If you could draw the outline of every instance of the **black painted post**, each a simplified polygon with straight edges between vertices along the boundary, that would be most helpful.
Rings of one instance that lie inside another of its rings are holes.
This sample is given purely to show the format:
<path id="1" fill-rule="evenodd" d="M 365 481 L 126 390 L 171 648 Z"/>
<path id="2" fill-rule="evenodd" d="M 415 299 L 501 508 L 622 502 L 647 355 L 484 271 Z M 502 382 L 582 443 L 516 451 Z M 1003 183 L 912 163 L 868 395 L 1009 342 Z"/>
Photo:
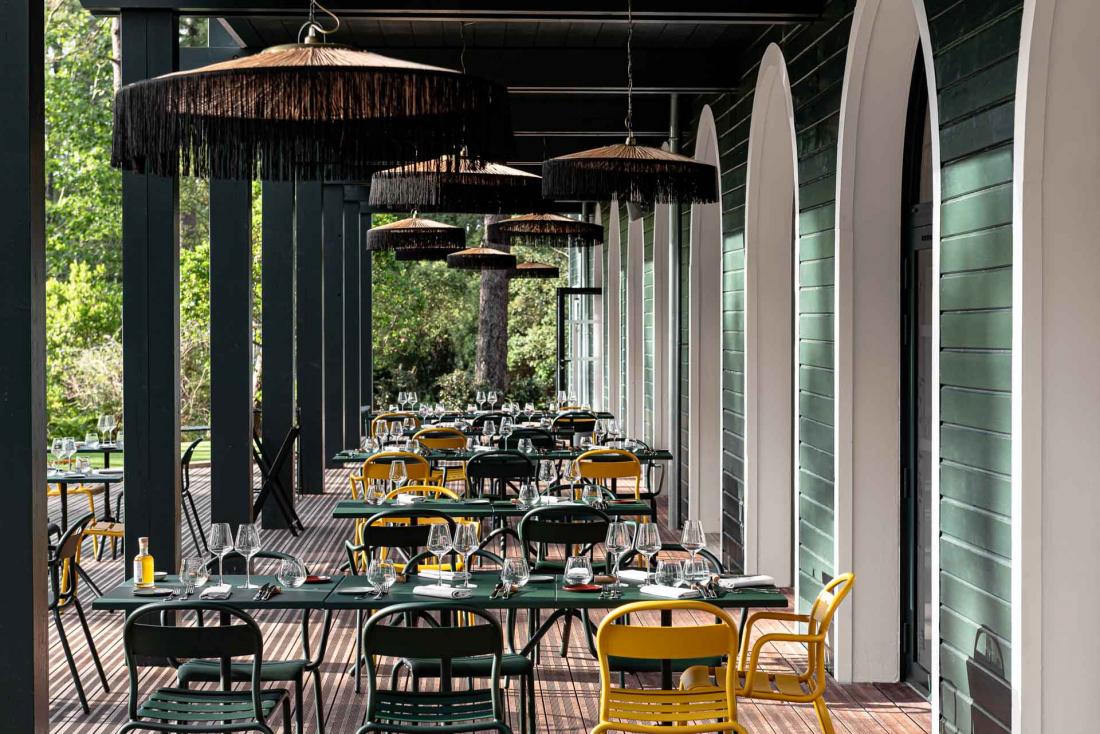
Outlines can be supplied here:
<path id="1" fill-rule="evenodd" d="M 178 179 L 124 172 L 122 176 L 123 342 L 124 428 L 126 461 L 125 503 L 126 555 L 130 558 L 138 552 L 138 537 L 148 536 L 159 569 L 178 569 L 180 540 L 179 320 Z M 164 10 L 123 10 L 121 14 L 121 82 L 129 83 L 176 70 L 178 59 L 178 30 L 175 12 Z M 122 564 L 126 578 L 131 576 L 130 563 Z"/>
<path id="2" fill-rule="evenodd" d="M 284 439 L 294 424 L 294 184 L 280 182 L 263 182 L 262 189 L 262 440 L 266 455 L 273 461 Z M 286 528 L 287 523 L 274 501 L 269 499 L 262 511 L 264 528 Z M 292 455 L 278 475 L 280 481 L 294 503 L 294 459 Z"/>
<path id="3" fill-rule="evenodd" d="M 251 452 L 253 399 L 251 203 L 251 181 L 214 179 L 210 181 L 210 282 L 211 420 L 211 521 L 234 525 L 252 522 L 252 459 Z"/>
<path id="4" fill-rule="evenodd" d="M 343 239 L 344 289 L 343 293 L 344 313 L 344 437 L 343 448 L 357 448 L 360 436 L 360 323 L 360 265 L 359 202 L 351 201 L 343 204 L 344 235 Z"/>
<path id="5" fill-rule="evenodd" d="M 344 421 L 343 416 L 344 357 L 343 290 L 344 286 L 343 247 L 343 185 L 325 185 L 323 192 L 323 203 L 322 248 L 323 252 L 324 370 L 324 449 L 326 466 L 332 468 L 339 465 L 331 461 L 332 455 L 343 448 Z"/>
<path id="6" fill-rule="evenodd" d="M 0 610 L 0 637 L 6 646 L 0 658 L 0 681 L 4 681 L 4 695 L 0 708 L 4 731 L 44 734 L 48 731 L 48 650 L 46 568 L 46 500 L 44 485 L 46 458 L 45 365 L 44 118 L 43 11 L 36 3 L 1 0 L 0 25 L 4 30 L 0 51 L 0 109 L 4 109 L 0 153 L 5 168 L 0 180 L 0 209 L 4 223 L 0 230 L 0 252 L 4 252 L 4 266 L 0 274 L 0 326 L 6 342 L 0 361 L 0 412 L 0 461 L 7 473 L 3 484 L 4 530 L 0 535 L 0 557 L 4 558 L 6 583 L 10 590 Z"/>
<path id="7" fill-rule="evenodd" d="M 365 204 L 361 204 L 360 213 L 360 305 L 360 380 L 360 404 L 370 409 L 373 405 L 373 310 L 372 254 L 367 249 L 367 236 L 372 223 L 371 214 Z M 366 415 L 360 415 L 360 428 L 364 431 L 363 425 Z"/>
<path id="8" fill-rule="evenodd" d="M 295 235 L 297 286 L 296 311 L 297 337 L 297 387 L 300 433 L 299 444 L 299 466 L 300 490 L 308 495 L 324 493 L 324 475 L 325 471 L 323 406 L 324 402 L 323 337 L 323 281 L 321 240 L 322 187 L 320 183 L 303 182 L 296 184 Z"/>

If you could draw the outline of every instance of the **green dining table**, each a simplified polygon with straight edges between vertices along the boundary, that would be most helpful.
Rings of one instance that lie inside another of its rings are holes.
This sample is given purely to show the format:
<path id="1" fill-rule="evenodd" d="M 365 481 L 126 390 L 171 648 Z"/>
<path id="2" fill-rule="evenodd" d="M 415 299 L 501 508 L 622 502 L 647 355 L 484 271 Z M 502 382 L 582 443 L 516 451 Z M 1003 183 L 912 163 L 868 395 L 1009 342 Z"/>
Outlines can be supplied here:
<path id="1" fill-rule="evenodd" d="M 467 461 L 487 451 L 481 450 L 458 449 L 452 450 L 435 449 L 423 451 L 422 455 L 430 462 L 447 461 Z M 578 448 L 563 448 L 541 451 L 536 451 L 526 454 L 532 461 L 548 460 L 561 461 L 574 459 L 585 452 Z M 381 451 L 345 450 L 333 455 L 332 460 L 337 463 L 350 464 L 360 464 Z M 664 449 L 653 449 L 634 452 L 641 463 L 668 462 L 673 459 L 672 453 Z M 386 448 L 386 451 L 401 450 L 396 447 Z M 603 448 L 598 445 L 590 448 Z"/>
<path id="2" fill-rule="evenodd" d="M 513 501 L 459 500 L 444 499 L 432 500 L 424 500 L 409 504 L 401 504 L 395 501 L 385 501 L 380 504 L 369 504 L 364 500 L 349 500 L 338 501 L 332 511 L 333 519 L 365 519 L 386 510 L 397 509 L 420 509 L 438 511 L 452 517 L 473 518 L 507 517 L 512 518 L 521 517 L 534 508 L 523 508 Z M 640 501 L 614 501 L 608 503 L 602 510 L 612 516 L 648 515 L 650 511 L 650 504 Z M 585 507 L 579 503 L 564 502 L 538 506 L 540 507 Z"/>

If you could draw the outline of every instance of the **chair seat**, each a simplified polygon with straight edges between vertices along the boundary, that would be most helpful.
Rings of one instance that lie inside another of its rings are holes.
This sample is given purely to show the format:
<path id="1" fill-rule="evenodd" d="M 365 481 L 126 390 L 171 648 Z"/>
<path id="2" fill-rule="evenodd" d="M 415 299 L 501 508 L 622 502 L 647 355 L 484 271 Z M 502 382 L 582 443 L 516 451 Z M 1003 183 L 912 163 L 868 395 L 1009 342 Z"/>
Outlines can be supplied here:
<path id="1" fill-rule="evenodd" d="M 251 692 L 231 692 L 181 689 L 177 688 L 160 688 L 138 706 L 137 713 L 139 717 L 182 722 L 205 722 L 251 720 L 255 719 Z M 262 712 L 266 718 L 277 708 L 288 694 L 284 689 L 263 690 L 260 694 Z"/>
<path id="2" fill-rule="evenodd" d="M 452 661 L 452 676 L 457 677 L 490 677 L 492 656 L 476 656 L 478 657 L 456 658 Z M 502 655 L 500 676 L 519 676 L 527 674 L 533 669 L 533 664 L 530 658 L 520 654 L 506 653 Z M 438 660 L 427 658 L 408 658 L 403 660 L 416 677 L 439 677 L 439 664 Z"/>
<path id="3" fill-rule="evenodd" d="M 117 522 L 107 522 L 98 520 L 89 524 L 82 533 L 86 536 L 90 536 L 94 535 L 101 536 L 123 538 L 125 533 L 125 527 L 123 523 Z"/>
<path id="4" fill-rule="evenodd" d="M 661 671 L 661 660 L 646 658 L 629 658 L 610 656 L 608 660 L 609 667 L 612 671 L 640 673 Z M 725 662 L 721 656 L 671 660 L 671 671 L 676 672 L 683 672 L 696 666 L 705 666 L 709 668 L 720 666 Z"/>
<path id="5" fill-rule="evenodd" d="M 69 486 L 66 491 L 66 495 L 102 495 L 105 491 L 104 485 L 86 485 L 82 484 L 75 486 Z M 59 497 L 61 493 L 60 490 L 60 485 L 52 483 L 47 483 L 47 496 L 54 497 Z"/>
<path id="6" fill-rule="evenodd" d="M 177 678 L 182 686 L 200 682 L 220 681 L 220 663 L 216 660 L 191 660 L 180 665 L 177 671 Z M 264 682 L 279 682 L 294 681 L 304 675 L 307 664 L 307 660 L 290 660 L 286 661 L 262 661 L 260 671 L 260 679 Z M 252 662 L 231 662 L 231 678 L 235 681 L 247 681 L 251 680 Z"/>
<path id="7" fill-rule="evenodd" d="M 445 693 L 408 692 L 392 691 L 376 691 L 374 697 L 374 720 L 390 723 L 386 730 L 399 731 L 421 731 L 424 724 L 448 725 L 455 728 L 464 728 L 462 724 L 468 725 L 478 721 L 491 720 L 495 717 L 490 690 L 475 690 Z M 476 726 L 469 726 L 470 731 L 476 730 Z"/>
<path id="8" fill-rule="evenodd" d="M 774 696 L 793 697 L 808 697 L 811 691 L 800 681 L 797 675 L 785 673 L 774 673 L 763 671 L 757 671 L 753 674 L 752 683 L 752 692 L 746 695 L 750 697 L 770 697 Z M 738 675 L 742 690 L 746 687 L 746 673 L 739 670 Z"/>

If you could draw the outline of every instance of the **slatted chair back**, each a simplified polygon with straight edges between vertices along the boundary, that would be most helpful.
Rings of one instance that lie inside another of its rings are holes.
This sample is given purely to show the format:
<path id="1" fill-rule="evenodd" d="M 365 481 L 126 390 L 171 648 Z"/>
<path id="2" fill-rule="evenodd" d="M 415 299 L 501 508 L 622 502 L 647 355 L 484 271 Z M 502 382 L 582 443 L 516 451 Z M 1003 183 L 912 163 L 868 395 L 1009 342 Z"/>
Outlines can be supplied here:
<path id="1" fill-rule="evenodd" d="M 705 602 L 688 600 L 636 602 L 617 608 L 605 617 L 598 628 L 596 644 L 601 680 L 599 721 L 592 734 L 608 731 L 628 731 L 655 734 L 717 732 L 730 731 L 745 734 L 745 730 L 737 721 L 735 692 L 738 684 L 736 670 L 732 665 L 726 675 L 725 685 L 711 685 L 686 691 L 659 688 L 629 689 L 612 685 L 611 658 L 682 660 L 707 657 L 736 656 L 738 644 L 737 625 L 726 611 Z M 697 611 L 716 618 L 713 624 L 693 624 L 686 626 L 645 626 L 628 623 L 632 616 L 655 611 Z"/>
<path id="2" fill-rule="evenodd" d="M 562 548 L 564 556 L 575 555 L 593 555 L 596 546 L 604 542 L 611 519 L 607 514 L 595 508 L 572 505 L 568 506 L 549 506 L 534 509 L 524 515 L 517 524 L 516 531 L 520 544 L 530 564 L 536 562 L 542 549 L 547 549 L 556 546 Z"/>
<path id="3" fill-rule="evenodd" d="M 467 438 L 460 429 L 449 427 L 427 427 L 419 430 L 412 438 L 422 446 L 429 449 L 465 449 Z"/>
<path id="4" fill-rule="evenodd" d="M 374 454 L 364 462 L 362 469 L 362 477 L 368 481 L 384 481 L 389 479 L 390 465 L 397 461 L 404 461 L 408 481 L 424 481 L 430 477 L 430 465 L 426 458 L 418 454 L 405 451 L 387 451 Z"/>
<path id="5" fill-rule="evenodd" d="M 498 450 L 478 454 L 468 461 L 466 467 L 467 489 L 468 496 L 487 497 L 498 499 L 506 499 L 509 485 L 535 479 L 536 469 L 534 462 L 526 455 L 513 451 Z"/>
<path id="6" fill-rule="evenodd" d="M 74 521 L 61 535 L 52 551 L 49 561 L 50 586 L 52 597 L 50 603 L 51 607 L 67 604 L 77 593 L 77 575 L 76 564 L 78 560 L 80 546 L 84 538 L 84 532 L 95 516 L 89 513 Z"/>
<path id="7" fill-rule="evenodd" d="M 243 611 L 227 605 L 208 602 L 177 601 L 146 604 L 128 617 L 123 630 L 123 643 L 129 678 L 129 713 L 131 721 L 139 718 L 138 704 L 139 694 L 138 667 L 141 659 L 218 659 L 224 671 L 228 673 L 232 657 L 252 657 L 250 684 L 253 710 L 237 717 L 249 716 L 260 722 L 264 721 L 261 699 L 260 673 L 263 656 L 263 639 L 261 631 L 251 616 Z M 228 624 L 181 626 L 171 623 L 174 618 L 182 622 L 180 612 L 195 611 L 200 621 L 208 615 L 216 619 L 220 616 L 229 620 Z M 199 731 L 182 727 L 179 731 Z"/>
<path id="8" fill-rule="evenodd" d="M 529 427 L 516 427 L 508 437 L 502 439 L 502 448 L 508 450 L 513 450 L 517 448 L 518 444 L 521 439 L 530 439 L 532 443 L 533 448 L 537 450 L 552 450 L 556 445 L 556 441 L 550 432 L 544 429 Z"/>
<path id="9" fill-rule="evenodd" d="M 407 419 L 412 419 L 416 427 L 420 427 L 421 421 L 416 413 L 403 411 L 381 413 L 373 418 L 370 423 L 370 434 L 373 438 L 382 426 L 386 426 L 387 431 L 392 423 L 403 423 Z"/>
<path id="10" fill-rule="evenodd" d="M 446 731 L 511 731 L 503 722 L 504 715 L 499 678 L 503 648 L 503 635 L 499 622 L 486 611 L 468 606 L 431 603 L 410 603 L 392 606 L 373 615 L 366 623 L 362 632 L 362 647 L 368 667 L 368 688 L 366 721 L 360 732 L 382 730 L 411 731 L 431 731 L 430 726 L 445 726 Z M 404 691 L 379 688 L 378 660 L 384 656 L 402 658 L 424 658 L 440 661 L 440 691 Z M 454 690 L 452 664 L 455 658 L 483 657 L 492 659 L 486 687 Z M 463 625 L 443 624 L 435 627 L 406 625 L 407 619 L 418 619 L 436 612 L 447 615 L 451 620 L 463 620 Z"/>
<path id="11" fill-rule="evenodd" d="M 472 419 L 471 424 L 474 429 L 480 430 L 487 421 L 493 421 L 495 425 L 499 427 L 501 420 L 510 416 L 502 412 L 496 411 L 498 412 L 489 412 L 478 414 Z"/>
<path id="12" fill-rule="evenodd" d="M 366 519 L 357 529 L 358 543 L 345 542 L 345 547 L 350 565 L 354 570 L 364 572 L 371 558 L 376 556 L 387 558 L 395 551 L 400 551 L 410 558 L 425 554 L 422 550 L 427 543 L 429 533 L 433 524 L 447 524 L 453 538 L 457 521 L 441 511 L 409 507 L 405 508 L 387 508 Z M 403 568 L 411 572 L 418 564 L 405 563 Z"/>
<path id="13" fill-rule="evenodd" d="M 596 415 L 590 411 L 574 410 L 559 413 L 552 422 L 552 432 L 566 431 L 576 434 L 589 434 L 594 432 L 597 419 Z"/>

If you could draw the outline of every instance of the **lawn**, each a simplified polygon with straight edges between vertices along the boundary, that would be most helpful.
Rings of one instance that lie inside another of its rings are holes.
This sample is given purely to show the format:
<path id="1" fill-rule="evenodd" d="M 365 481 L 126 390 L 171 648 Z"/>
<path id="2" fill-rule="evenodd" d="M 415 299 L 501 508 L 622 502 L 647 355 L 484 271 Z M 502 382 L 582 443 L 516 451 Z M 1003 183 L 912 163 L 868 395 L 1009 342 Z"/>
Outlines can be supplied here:
<path id="1" fill-rule="evenodd" d="M 205 440 L 196 447 L 192 460 L 193 463 L 208 462 L 210 459 L 210 440 Z M 104 464 L 102 452 L 97 454 L 78 454 L 79 458 L 88 458 L 93 468 L 101 468 Z M 111 454 L 111 468 L 124 467 L 124 462 L 125 452 Z M 181 443 L 180 454 L 182 455 L 191 442 L 187 441 Z"/>

